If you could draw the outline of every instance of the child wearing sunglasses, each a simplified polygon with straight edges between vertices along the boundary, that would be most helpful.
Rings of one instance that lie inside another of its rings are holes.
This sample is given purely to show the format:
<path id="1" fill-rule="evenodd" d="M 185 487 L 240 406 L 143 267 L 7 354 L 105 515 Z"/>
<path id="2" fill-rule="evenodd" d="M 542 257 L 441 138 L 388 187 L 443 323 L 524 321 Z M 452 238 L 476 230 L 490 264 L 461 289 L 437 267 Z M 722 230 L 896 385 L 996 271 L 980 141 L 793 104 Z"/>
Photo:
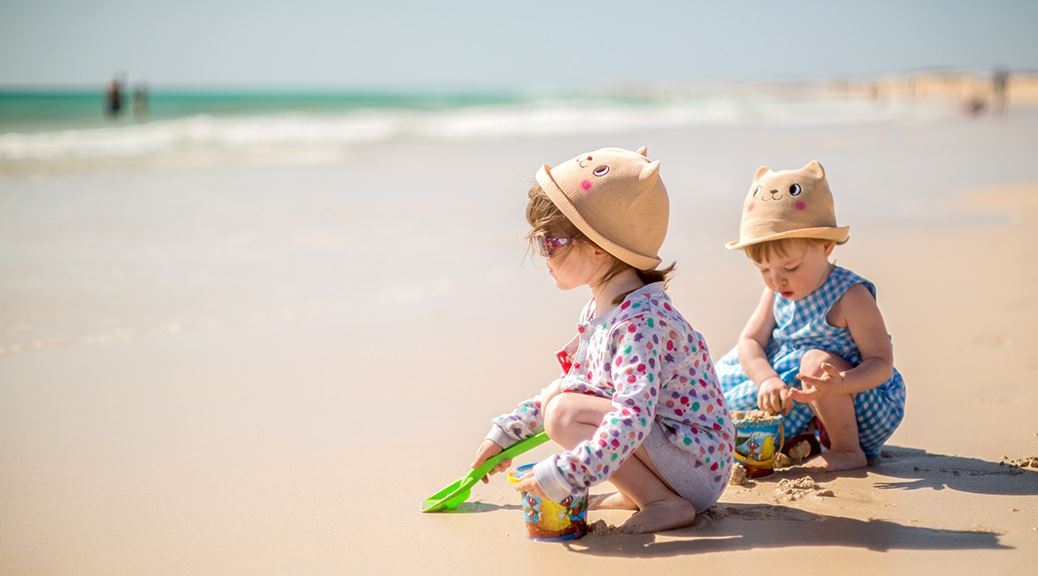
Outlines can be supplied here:
<path id="1" fill-rule="evenodd" d="M 718 499 L 727 484 L 732 460 L 734 432 L 705 341 L 674 308 L 664 289 L 675 265 L 660 269 L 659 251 L 667 231 L 669 198 L 659 174 L 660 162 L 648 160 L 644 147 L 635 152 L 611 147 L 582 154 L 556 167 L 542 166 L 529 193 L 526 216 L 531 228 L 528 236 L 536 250 L 547 259 L 548 270 L 560 290 L 589 286 L 592 296 L 581 312 L 573 340 L 557 355 L 564 374 L 531 399 L 521 403 L 514 411 L 495 418 L 489 434 L 476 451 L 473 468 L 508 447 L 543 430 L 564 450 L 538 463 L 514 488 L 557 501 L 608 479 L 619 491 L 591 499 L 591 509 L 627 509 L 636 511 L 620 528 L 628 532 L 653 532 L 686 526 Z M 506 470 L 511 462 L 505 460 L 490 473 Z"/>

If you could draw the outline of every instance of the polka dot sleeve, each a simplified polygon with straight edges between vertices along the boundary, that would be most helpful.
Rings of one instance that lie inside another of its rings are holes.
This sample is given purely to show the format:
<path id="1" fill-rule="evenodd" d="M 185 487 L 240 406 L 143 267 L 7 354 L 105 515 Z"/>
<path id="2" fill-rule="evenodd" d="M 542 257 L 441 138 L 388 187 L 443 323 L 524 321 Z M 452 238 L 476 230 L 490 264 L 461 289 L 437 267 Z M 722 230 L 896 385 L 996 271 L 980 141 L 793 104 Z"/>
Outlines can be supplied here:
<path id="1" fill-rule="evenodd" d="M 534 397 L 519 404 L 516 409 L 511 412 L 497 417 L 492 420 L 493 425 L 486 438 L 493 441 L 504 449 L 543 430 L 542 398 L 546 396 L 550 387 L 559 385 L 557 380 L 543 389 Z"/>
<path id="2" fill-rule="evenodd" d="M 557 454 L 553 459 L 555 472 L 574 490 L 589 487 L 607 479 L 641 444 L 650 432 L 660 391 L 660 367 L 656 348 L 660 342 L 658 325 L 650 316 L 636 315 L 617 323 L 611 328 L 607 343 L 611 357 L 609 373 L 615 391 L 611 399 L 613 408 L 604 418 L 592 438 L 579 444 L 572 450 Z"/>

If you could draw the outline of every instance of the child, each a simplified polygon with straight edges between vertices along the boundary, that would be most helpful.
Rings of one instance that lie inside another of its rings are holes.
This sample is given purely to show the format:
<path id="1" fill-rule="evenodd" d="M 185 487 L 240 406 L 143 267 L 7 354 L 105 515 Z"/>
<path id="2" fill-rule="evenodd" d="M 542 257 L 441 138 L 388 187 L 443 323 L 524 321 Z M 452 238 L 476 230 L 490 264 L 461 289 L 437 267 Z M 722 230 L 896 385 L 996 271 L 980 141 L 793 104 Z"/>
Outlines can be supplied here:
<path id="1" fill-rule="evenodd" d="M 742 249 L 758 269 L 766 286 L 759 302 L 740 335 L 738 345 L 717 363 L 717 370 L 729 407 L 734 410 L 758 408 L 774 413 L 784 412 L 786 439 L 805 432 L 815 415 L 822 424 L 822 442 L 830 448 L 806 464 L 834 472 L 864 467 L 896 429 L 904 415 L 905 389 L 901 375 L 894 369 L 891 342 L 876 302 L 876 286 L 854 273 L 828 262 L 835 246 L 848 240 L 849 227 L 837 227 L 832 197 L 822 166 L 815 160 L 800 170 L 774 172 L 763 166 L 758 169 L 743 208 L 739 240 L 726 244 L 728 249 Z"/>
<path id="2" fill-rule="evenodd" d="M 638 510 L 620 528 L 629 532 L 650 532 L 688 526 L 699 512 L 716 502 L 727 483 L 732 457 L 734 432 L 705 342 L 673 307 L 664 289 L 674 265 L 660 271 L 658 252 L 666 234 L 669 206 L 667 191 L 659 175 L 659 162 L 647 160 L 644 147 L 637 152 L 608 148 L 583 154 L 554 168 L 546 165 L 537 172 L 537 183 L 530 191 L 525 215 L 532 228 L 528 236 L 547 262 L 548 269 L 560 290 L 589 286 L 592 296 L 580 315 L 576 337 L 557 355 L 565 373 L 514 411 L 494 419 L 491 430 L 476 452 L 473 468 L 510 445 L 543 430 L 566 450 L 540 462 L 515 487 L 555 501 L 609 479 L 620 491 L 593 499 L 590 507 Z M 511 464 L 506 460 L 491 472 L 500 472 Z"/>

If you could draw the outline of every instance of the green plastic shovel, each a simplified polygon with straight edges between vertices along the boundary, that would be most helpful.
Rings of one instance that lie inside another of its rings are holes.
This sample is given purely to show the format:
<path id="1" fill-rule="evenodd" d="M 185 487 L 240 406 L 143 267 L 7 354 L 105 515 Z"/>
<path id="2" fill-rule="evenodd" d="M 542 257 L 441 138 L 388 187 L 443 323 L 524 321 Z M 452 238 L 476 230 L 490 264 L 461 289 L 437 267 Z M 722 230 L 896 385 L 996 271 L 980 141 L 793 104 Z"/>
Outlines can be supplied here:
<path id="1" fill-rule="evenodd" d="M 430 497 L 424 500 L 421 511 L 428 512 L 451 510 L 468 499 L 471 489 L 477 482 L 502 461 L 511 458 L 528 451 L 546 442 L 549 438 L 545 432 L 541 432 L 533 436 L 525 439 L 492 457 L 476 468 L 471 470 L 459 480 L 445 487 Z"/>

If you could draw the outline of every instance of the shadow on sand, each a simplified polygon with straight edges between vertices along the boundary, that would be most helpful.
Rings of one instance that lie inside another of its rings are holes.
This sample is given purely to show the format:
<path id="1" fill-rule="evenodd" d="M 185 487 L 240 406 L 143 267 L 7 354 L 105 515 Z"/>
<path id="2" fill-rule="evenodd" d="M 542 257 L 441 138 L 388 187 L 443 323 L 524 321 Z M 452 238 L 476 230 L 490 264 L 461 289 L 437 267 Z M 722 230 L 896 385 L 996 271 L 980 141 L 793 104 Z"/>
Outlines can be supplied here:
<path id="1" fill-rule="evenodd" d="M 880 489 L 891 489 L 914 490 L 927 488 L 935 490 L 951 489 L 964 492 L 994 495 L 1038 495 L 1038 471 L 1020 468 L 997 462 L 993 462 L 967 457 L 932 454 L 920 449 L 889 446 L 883 448 L 881 457 L 868 469 L 870 473 L 905 479 L 905 481 L 877 482 L 876 487 Z"/>
<path id="2" fill-rule="evenodd" d="M 814 546 L 844 546 L 878 551 L 899 550 L 933 550 L 1012 549 L 999 543 L 997 533 L 978 531 L 961 531 L 908 526 L 885 520 L 860 520 L 836 516 L 828 516 L 777 504 L 719 504 L 708 510 L 691 528 L 665 533 L 669 536 L 688 539 L 660 541 L 652 534 L 637 535 L 611 534 L 584 538 L 565 546 L 572 552 L 600 556 L 633 557 L 662 557 L 754 549 Z M 769 530 L 745 530 L 748 522 L 769 521 Z"/>
<path id="3" fill-rule="evenodd" d="M 565 546 L 572 552 L 600 556 L 638 557 L 661 557 L 725 551 L 806 546 L 843 546 L 877 551 L 898 550 L 967 550 L 971 549 L 1008 550 L 1012 547 L 1001 544 L 998 533 L 978 530 L 953 530 L 904 525 L 893 521 L 876 519 L 865 520 L 821 514 L 775 503 L 719 503 L 701 515 L 690 528 L 665 533 L 669 540 L 657 541 L 656 535 L 632 535 L 615 533 L 581 539 Z M 822 482 L 839 477 L 874 477 L 873 486 L 882 490 L 950 489 L 970 493 L 997 495 L 1038 495 L 1038 471 L 972 458 L 928 453 L 924 450 L 890 446 L 866 469 L 836 474 L 811 471 L 809 475 Z M 804 476 L 804 468 L 793 468 L 772 476 L 768 481 Z M 769 530 L 747 530 L 747 523 L 768 520 Z M 892 477 L 905 481 L 888 481 Z"/>

